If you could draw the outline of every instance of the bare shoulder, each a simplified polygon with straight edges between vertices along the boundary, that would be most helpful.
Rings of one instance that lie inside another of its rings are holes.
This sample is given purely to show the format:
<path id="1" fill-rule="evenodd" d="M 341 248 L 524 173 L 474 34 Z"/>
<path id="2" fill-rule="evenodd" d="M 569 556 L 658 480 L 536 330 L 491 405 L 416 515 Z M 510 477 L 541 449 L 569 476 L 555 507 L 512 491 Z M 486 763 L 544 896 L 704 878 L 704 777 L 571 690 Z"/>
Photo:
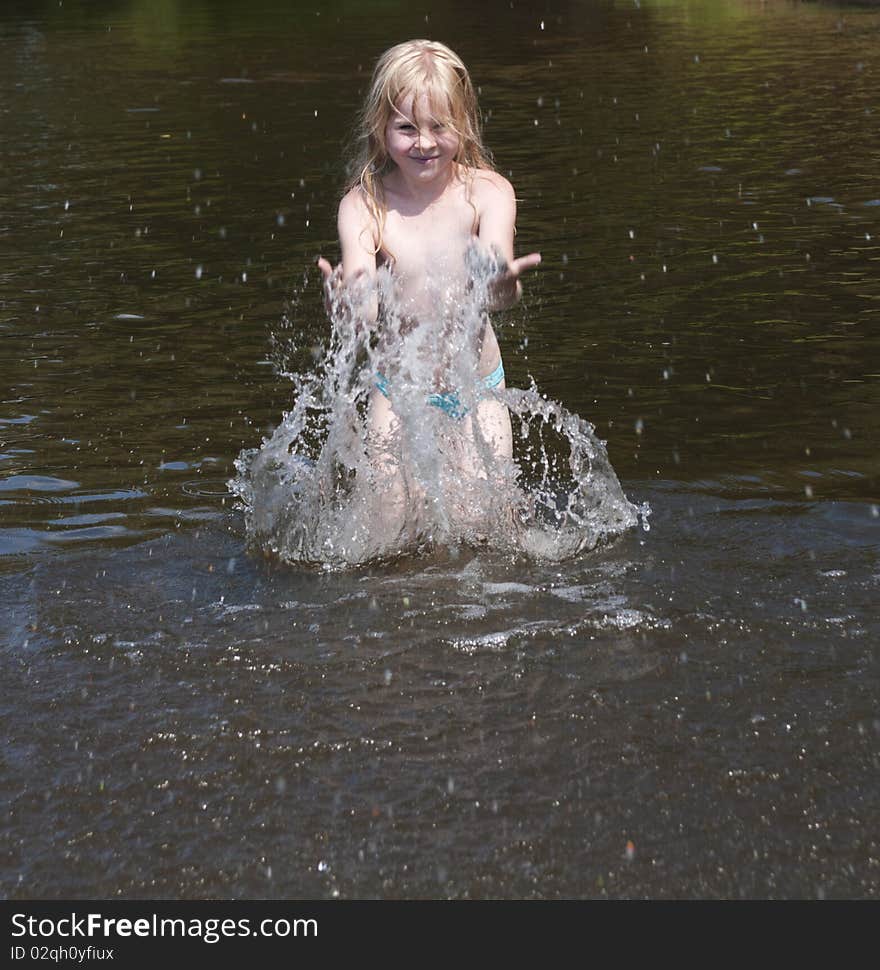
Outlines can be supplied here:
<path id="1" fill-rule="evenodd" d="M 515 206 L 515 196 L 513 187 L 509 181 L 498 172 L 488 169 L 478 169 L 473 171 L 473 191 L 477 205 L 496 206 L 500 205 Z"/>
<path id="2" fill-rule="evenodd" d="M 358 185 L 347 192 L 340 201 L 337 220 L 339 234 L 344 244 L 348 240 L 357 240 L 367 249 L 375 249 L 375 219 L 368 206 L 364 192 Z"/>
<path id="3" fill-rule="evenodd" d="M 339 204 L 338 215 L 340 223 L 344 221 L 348 224 L 355 223 L 361 228 L 367 225 L 370 220 L 370 214 L 364 192 L 359 186 L 355 186 L 344 195 Z"/>

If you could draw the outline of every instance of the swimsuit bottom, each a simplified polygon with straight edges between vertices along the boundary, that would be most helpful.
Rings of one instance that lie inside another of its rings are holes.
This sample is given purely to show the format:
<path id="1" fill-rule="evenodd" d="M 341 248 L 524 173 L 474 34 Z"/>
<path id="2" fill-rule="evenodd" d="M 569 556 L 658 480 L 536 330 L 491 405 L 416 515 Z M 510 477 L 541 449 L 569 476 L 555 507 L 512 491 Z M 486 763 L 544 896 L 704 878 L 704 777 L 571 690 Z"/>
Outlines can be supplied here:
<path id="1" fill-rule="evenodd" d="M 455 392 L 429 394 L 427 403 L 442 410 L 451 417 L 458 420 L 462 419 L 468 414 L 469 409 L 463 405 Z M 488 375 L 477 382 L 477 388 L 478 392 L 484 389 L 491 390 L 498 386 L 504 379 L 504 373 L 503 362 L 499 361 L 498 366 Z M 377 373 L 375 387 L 390 401 L 390 383 L 381 373 Z"/>

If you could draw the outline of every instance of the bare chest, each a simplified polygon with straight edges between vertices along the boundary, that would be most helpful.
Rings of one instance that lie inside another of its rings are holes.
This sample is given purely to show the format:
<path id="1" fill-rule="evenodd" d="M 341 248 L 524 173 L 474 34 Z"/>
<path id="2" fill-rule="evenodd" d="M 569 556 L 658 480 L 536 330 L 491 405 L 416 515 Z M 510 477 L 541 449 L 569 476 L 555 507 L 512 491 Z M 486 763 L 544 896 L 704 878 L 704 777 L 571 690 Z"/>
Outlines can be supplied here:
<path id="1" fill-rule="evenodd" d="M 428 208 L 420 212 L 408 213 L 404 210 L 389 207 L 383 232 L 382 249 L 393 266 L 395 276 L 411 285 L 420 285 L 426 278 L 440 275 L 458 277 L 464 274 L 464 254 L 476 231 L 476 213 L 472 206 L 466 203 L 462 205 Z"/>

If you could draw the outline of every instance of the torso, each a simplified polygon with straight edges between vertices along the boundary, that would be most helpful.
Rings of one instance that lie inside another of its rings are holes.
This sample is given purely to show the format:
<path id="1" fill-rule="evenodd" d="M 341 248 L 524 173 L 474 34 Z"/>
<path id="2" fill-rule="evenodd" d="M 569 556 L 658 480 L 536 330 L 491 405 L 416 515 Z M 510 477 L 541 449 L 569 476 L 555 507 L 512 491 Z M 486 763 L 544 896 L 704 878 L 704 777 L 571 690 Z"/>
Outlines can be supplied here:
<path id="1" fill-rule="evenodd" d="M 449 282 L 463 283 L 465 276 L 463 253 L 478 233 L 479 223 L 476 207 L 468 201 L 468 186 L 457 180 L 447 190 L 443 197 L 420 211 L 402 197 L 386 189 L 387 214 L 382 236 L 381 254 L 392 267 L 409 297 L 415 298 L 425 280 L 443 277 Z"/>
<path id="2" fill-rule="evenodd" d="M 385 185 L 386 218 L 377 262 L 388 266 L 394 275 L 400 307 L 411 328 L 430 323 L 439 328 L 437 336 L 442 344 L 445 328 L 461 325 L 460 314 L 465 301 L 469 278 L 465 262 L 465 252 L 477 239 L 479 227 L 480 182 L 492 177 L 492 173 L 475 172 L 470 180 L 456 179 L 449 184 L 441 197 L 426 207 L 418 207 L 402 193 L 395 192 L 393 185 Z M 497 366 L 501 354 L 489 319 L 484 313 L 474 349 L 479 355 L 479 376 L 485 376 Z M 438 371 L 443 371 L 443 362 L 438 360 Z"/>

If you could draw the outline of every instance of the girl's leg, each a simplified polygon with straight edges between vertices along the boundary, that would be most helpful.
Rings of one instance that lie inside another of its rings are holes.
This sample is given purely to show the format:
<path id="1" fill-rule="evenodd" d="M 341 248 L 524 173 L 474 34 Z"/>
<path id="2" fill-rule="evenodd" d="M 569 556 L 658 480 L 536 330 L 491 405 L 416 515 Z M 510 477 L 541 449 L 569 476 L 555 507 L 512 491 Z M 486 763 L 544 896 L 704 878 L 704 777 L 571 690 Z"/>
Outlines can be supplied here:
<path id="1" fill-rule="evenodd" d="M 448 425 L 448 466 L 453 473 L 448 485 L 447 496 L 459 524 L 474 535 L 486 538 L 493 529 L 488 513 L 495 515 L 499 513 L 498 498 L 504 506 L 509 493 L 507 483 L 515 481 L 511 422 L 508 409 L 503 402 L 486 397 L 476 404 L 473 411 L 459 422 L 452 419 Z M 497 386 L 503 389 L 503 382 Z"/>
<path id="2" fill-rule="evenodd" d="M 377 389 L 373 389 L 369 403 L 367 429 L 367 449 L 375 480 L 368 487 L 373 488 L 386 533 L 400 534 L 406 524 L 409 491 L 402 463 L 400 435 L 400 423 L 392 408 L 389 400 Z"/>
<path id="3" fill-rule="evenodd" d="M 485 480 L 496 475 L 512 458 L 513 453 L 511 420 L 507 407 L 500 401 L 490 398 L 485 398 L 477 402 L 473 410 L 462 419 L 453 418 L 441 448 L 464 480 Z M 505 384 L 503 379 L 496 386 L 503 391 Z"/>
<path id="4" fill-rule="evenodd" d="M 500 401 L 487 399 L 479 402 L 475 410 L 475 415 L 477 430 L 495 460 L 512 458 L 513 453 L 511 420 L 507 407 Z"/>
<path id="5" fill-rule="evenodd" d="M 477 434 L 483 443 L 483 447 L 488 449 L 494 463 L 511 459 L 513 454 L 511 421 L 508 409 L 502 402 L 491 398 L 487 398 L 478 402 L 474 414 Z M 498 390 L 504 390 L 507 384 L 503 378 L 496 386 Z"/>

